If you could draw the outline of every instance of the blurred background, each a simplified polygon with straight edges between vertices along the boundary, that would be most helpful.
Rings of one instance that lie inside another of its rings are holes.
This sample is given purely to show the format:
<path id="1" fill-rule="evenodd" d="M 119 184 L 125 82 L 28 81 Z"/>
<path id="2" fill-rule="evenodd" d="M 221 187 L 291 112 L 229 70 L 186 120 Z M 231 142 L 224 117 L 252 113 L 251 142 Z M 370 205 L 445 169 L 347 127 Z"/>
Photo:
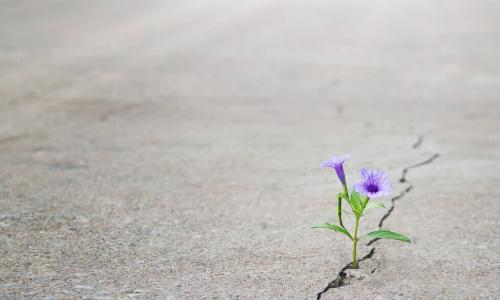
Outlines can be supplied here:
<path id="1" fill-rule="evenodd" d="M 359 167 L 387 169 L 398 194 L 405 194 L 384 225 L 409 235 L 414 243 L 408 246 L 384 241 L 377 245 L 369 266 L 377 266 L 363 281 L 325 293 L 323 298 L 424 298 L 499 297 L 500 254 L 498 225 L 500 164 L 500 3 L 495 1 L 268 1 L 128 1 L 0 0 L 0 282 L 0 297 L 10 299 L 127 298 L 196 299 L 200 298 L 285 299 L 315 298 L 350 260 L 349 242 L 334 233 L 309 230 L 313 224 L 335 220 L 334 196 L 339 187 L 332 172 L 320 169 L 320 162 L 335 154 L 353 154 L 353 159 L 346 165 L 349 184 L 357 180 Z M 402 170 L 438 155 L 436 160 L 408 171 L 406 183 L 399 182 Z M 373 228 L 387 211 L 381 211 L 368 217 L 362 229 Z M 360 257 L 372 249 L 363 245 Z"/>

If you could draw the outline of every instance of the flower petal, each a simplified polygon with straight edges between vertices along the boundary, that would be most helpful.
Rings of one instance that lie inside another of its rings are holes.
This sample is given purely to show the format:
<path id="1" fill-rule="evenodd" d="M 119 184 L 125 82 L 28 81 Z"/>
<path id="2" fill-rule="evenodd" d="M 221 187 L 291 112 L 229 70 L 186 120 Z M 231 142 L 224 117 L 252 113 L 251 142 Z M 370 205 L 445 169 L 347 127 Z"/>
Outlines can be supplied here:
<path id="1" fill-rule="evenodd" d="M 335 167 L 334 161 L 333 163 L 331 160 L 325 160 L 327 161 L 323 161 L 321 165 L 321 167 L 326 168 L 326 167 L 333 168 Z"/>
<path id="2" fill-rule="evenodd" d="M 358 192 L 363 195 L 372 198 L 376 198 L 386 196 L 391 194 L 393 190 L 392 186 L 389 181 L 387 177 L 385 172 L 381 170 L 370 170 L 362 168 L 360 173 L 361 173 L 362 180 L 356 183 L 353 188 Z"/>
<path id="3" fill-rule="evenodd" d="M 365 180 L 367 179 L 369 175 L 369 171 L 365 168 L 362 168 L 360 172 L 361 174 L 362 179 Z"/>

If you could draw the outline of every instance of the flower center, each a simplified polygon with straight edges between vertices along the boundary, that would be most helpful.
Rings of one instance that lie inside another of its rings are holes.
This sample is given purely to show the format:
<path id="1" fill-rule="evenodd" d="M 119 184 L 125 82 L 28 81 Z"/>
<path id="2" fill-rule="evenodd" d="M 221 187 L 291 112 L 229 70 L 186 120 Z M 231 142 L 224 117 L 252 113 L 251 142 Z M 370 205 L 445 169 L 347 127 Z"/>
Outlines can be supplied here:
<path id="1" fill-rule="evenodd" d="M 380 190 L 379 189 L 378 185 L 371 183 L 370 183 L 366 185 L 366 190 L 370 193 L 376 193 Z"/>

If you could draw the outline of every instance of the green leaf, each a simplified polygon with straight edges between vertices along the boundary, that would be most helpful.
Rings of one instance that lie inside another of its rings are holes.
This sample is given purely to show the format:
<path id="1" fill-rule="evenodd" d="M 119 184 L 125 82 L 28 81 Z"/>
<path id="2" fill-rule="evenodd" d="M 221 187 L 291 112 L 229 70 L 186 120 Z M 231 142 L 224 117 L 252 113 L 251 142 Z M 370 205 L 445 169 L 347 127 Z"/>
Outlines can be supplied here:
<path id="1" fill-rule="evenodd" d="M 385 207 L 382 203 L 378 202 L 369 202 L 366 206 L 365 208 L 368 209 L 374 209 L 381 208 L 385 208 Z"/>
<path id="2" fill-rule="evenodd" d="M 369 200 L 369 198 L 364 196 L 362 196 L 362 202 L 363 208 L 366 208 L 367 204 Z"/>
<path id="3" fill-rule="evenodd" d="M 402 234 L 386 230 L 376 230 L 378 231 L 373 231 L 368 233 L 367 235 L 371 237 L 377 238 L 381 238 L 397 240 L 410 243 L 411 241 L 409 238 Z"/>
<path id="4" fill-rule="evenodd" d="M 344 234 L 350 238 L 352 241 L 352 238 L 349 232 L 345 229 L 337 225 L 332 224 L 328 223 L 324 223 L 324 224 L 317 225 L 312 227 L 313 228 L 323 228 L 333 230 Z"/>
<path id="5" fill-rule="evenodd" d="M 363 210 L 363 202 L 362 196 L 358 193 L 354 191 L 353 191 L 350 196 L 350 199 L 348 200 L 352 207 L 354 212 L 358 214 L 361 214 Z"/>

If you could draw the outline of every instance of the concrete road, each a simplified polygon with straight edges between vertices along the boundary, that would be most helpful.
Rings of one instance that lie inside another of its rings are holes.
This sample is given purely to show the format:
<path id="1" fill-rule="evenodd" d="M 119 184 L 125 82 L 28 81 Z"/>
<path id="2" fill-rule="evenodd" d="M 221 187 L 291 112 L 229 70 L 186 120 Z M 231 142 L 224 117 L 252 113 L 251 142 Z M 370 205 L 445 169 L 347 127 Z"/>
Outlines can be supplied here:
<path id="1" fill-rule="evenodd" d="M 219 1 L 124 1 L 1 0 L 0 13 L 0 299 L 316 299 L 355 299 L 500 298 L 500 184 L 500 4 L 494 1 Z M 349 241 L 334 233 L 310 229 L 311 225 L 336 219 L 333 195 L 340 189 L 333 173 L 318 166 L 331 155 L 348 153 L 354 156 L 346 165 L 349 184 L 358 179 L 360 166 L 387 169 L 396 191 L 384 200 L 388 209 L 372 213 L 362 225 L 362 232 L 375 227 L 386 214 L 383 227 L 408 234 L 414 242 L 409 245 L 386 240 L 360 245 L 360 256 L 371 255 L 361 263 L 361 270 L 340 272 L 350 259 Z M 406 167 L 405 182 L 399 182 Z"/>

